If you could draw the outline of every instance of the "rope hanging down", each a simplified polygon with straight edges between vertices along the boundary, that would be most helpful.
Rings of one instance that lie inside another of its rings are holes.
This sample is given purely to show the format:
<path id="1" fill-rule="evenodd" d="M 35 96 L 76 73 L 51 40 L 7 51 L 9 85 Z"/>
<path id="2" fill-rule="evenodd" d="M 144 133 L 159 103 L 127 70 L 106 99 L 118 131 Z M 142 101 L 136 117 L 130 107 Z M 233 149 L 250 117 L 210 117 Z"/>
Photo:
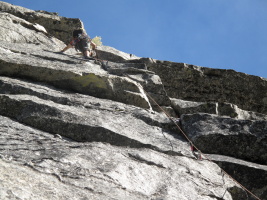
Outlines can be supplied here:
<path id="1" fill-rule="evenodd" d="M 215 162 L 210 159 L 197 148 L 190 139 L 180 127 L 174 120 L 159 104 L 144 90 L 145 94 L 156 104 L 159 108 L 176 126 L 179 130 L 184 136 L 186 138 L 190 145 L 192 150 L 196 149 L 198 152 L 198 159 L 200 159 L 201 160 L 203 156 L 209 161 L 214 163 L 216 164 Z M 224 170 L 220 167 L 218 166 L 225 175 L 226 175 L 242 188 L 245 191 L 255 198 L 255 199 L 260 200 L 262 200 L 250 191 L 244 186 L 236 180 Z"/>

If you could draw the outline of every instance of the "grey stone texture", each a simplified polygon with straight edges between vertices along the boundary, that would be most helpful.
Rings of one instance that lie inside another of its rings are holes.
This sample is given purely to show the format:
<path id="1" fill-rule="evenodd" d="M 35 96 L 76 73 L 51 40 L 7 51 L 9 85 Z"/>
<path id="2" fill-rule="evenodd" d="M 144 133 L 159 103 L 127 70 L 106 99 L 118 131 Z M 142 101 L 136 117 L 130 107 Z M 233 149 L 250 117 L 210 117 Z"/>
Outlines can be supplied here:
<path id="1" fill-rule="evenodd" d="M 164 87 L 170 97 L 189 101 L 202 102 L 214 102 L 225 103 L 223 102 L 231 103 L 238 106 L 239 108 L 260 113 L 267 114 L 267 80 L 264 78 L 250 75 L 234 71 L 234 70 L 215 69 L 196 66 L 183 63 L 175 63 L 167 61 L 158 61 L 155 63 L 148 65 L 148 70 L 154 71 L 157 74 L 161 74 L 161 79 L 164 85 Z"/>
<path id="2" fill-rule="evenodd" d="M 107 46 L 98 46 L 96 52 L 97 60 L 85 61 L 73 48 L 62 54 L 58 53 L 65 45 L 73 29 L 83 27 L 81 20 L 61 17 L 57 14 L 44 11 L 34 11 L 0 1 L 0 181 L 0 200 L 15 199 L 56 199 L 60 200 L 71 199 L 104 199 L 195 200 L 206 200 L 221 199 L 226 200 L 255 199 L 252 194 L 246 192 L 233 178 L 262 200 L 266 200 L 267 130 L 266 114 L 267 96 L 267 83 L 266 79 L 228 70 L 215 69 L 138 57 Z M 197 159 L 197 152 L 191 152 L 188 138 L 201 152 L 203 160 Z"/>
<path id="3" fill-rule="evenodd" d="M 18 6 L 17 6 L 1 1 L 0 4 L 0 11 L 5 13 L 9 13 L 20 18 L 32 23 L 40 25 L 44 27 L 49 35 L 53 36 L 58 39 L 61 40 L 65 43 L 69 42 L 72 36 L 72 31 L 78 28 L 84 28 L 83 24 L 80 19 L 62 17 L 57 14 L 58 13 L 54 13 L 43 11 L 36 11 Z"/>

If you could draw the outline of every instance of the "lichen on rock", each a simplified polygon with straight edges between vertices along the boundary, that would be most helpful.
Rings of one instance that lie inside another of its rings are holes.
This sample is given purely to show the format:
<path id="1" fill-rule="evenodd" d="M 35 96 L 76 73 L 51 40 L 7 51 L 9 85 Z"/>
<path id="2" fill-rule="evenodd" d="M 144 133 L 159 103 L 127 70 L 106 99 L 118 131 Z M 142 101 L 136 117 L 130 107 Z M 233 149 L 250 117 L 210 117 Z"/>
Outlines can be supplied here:
<path id="1" fill-rule="evenodd" d="M 72 49 L 64 54 L 58 53 L 65 45 L 73 29 L 84 27 L 81 20 L 62 17 L 57 14 L 44 11 L 35 11 L 0 1 L 0 30 L 1 34 L 0 53 L 0 199 L 165 199 L 198 200 L 219 199 L 230 200 L 254 198 L 222 170 L 226 170 L 235 179 L 262 199 L 266 199 L 266 167 L 267 159 L 266 146 L 267 120 L 266 79 L 228 70 L 222 70 L 138 57 L 118 50 L 112 47 L 102 46 L 97 49 L 98 60 L 86 61 Z M 188 138 L 202 151 L 203 158 L 197 157 L 197 152 L 191 150 Z M 187 138 L 182 135 L 185 131 Z"/>

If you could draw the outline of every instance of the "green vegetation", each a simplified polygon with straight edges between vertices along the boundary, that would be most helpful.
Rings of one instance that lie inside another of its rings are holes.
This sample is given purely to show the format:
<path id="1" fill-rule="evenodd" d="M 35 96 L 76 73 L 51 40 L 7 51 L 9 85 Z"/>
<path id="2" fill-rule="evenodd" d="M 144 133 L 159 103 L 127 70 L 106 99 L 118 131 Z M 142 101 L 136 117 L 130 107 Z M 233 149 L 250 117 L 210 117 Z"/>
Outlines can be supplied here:
<path id="1" fill-rule="evenodd" d="M 83 87 L 92 87 L 89 85 L 92 85 L 94 87 L 103 89 L 107 89 L 107 85 L 105 81 L 106 80 L 104 80 L 100 77 L 94 74 L 90 73 L 90 74 L 82 76 L 78 76 L 72 79 L 74 80 L 74 81 L 78 83 Z"/>
<path id="2" fill-rule="evenodd" d="M 99 36 L 97 36 L 93 38 L 92 41 L 93 42 L 98 46 L 102 46 L 102 42 L 101 39 L 103 39 Z"/>

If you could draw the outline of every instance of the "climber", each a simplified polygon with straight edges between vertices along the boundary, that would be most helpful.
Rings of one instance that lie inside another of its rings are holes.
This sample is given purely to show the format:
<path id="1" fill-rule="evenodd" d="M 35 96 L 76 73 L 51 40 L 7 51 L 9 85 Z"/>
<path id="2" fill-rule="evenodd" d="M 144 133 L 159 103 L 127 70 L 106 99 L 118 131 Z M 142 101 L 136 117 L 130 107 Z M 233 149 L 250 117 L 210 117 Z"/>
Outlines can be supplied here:
<path id="1" fill-rule="evenodd" d="M 81 52 L 82 52 L 84 58 L 89 60 L 93 60 L 93 53 L 90 49 L 89 44 L 89 42 L 93 50 L 97 49 L 96 48 L 96 44 L 93 42 L 92 42 L 91 38 L 87 35 L 83 29 L 73 30 L 73 35 L 72 39 L 68 45 L 62 50 L 58 53 L 62 53 L 64 52 L 70 48 L 75 47 L 75 49 L 80 51 Z"/>

